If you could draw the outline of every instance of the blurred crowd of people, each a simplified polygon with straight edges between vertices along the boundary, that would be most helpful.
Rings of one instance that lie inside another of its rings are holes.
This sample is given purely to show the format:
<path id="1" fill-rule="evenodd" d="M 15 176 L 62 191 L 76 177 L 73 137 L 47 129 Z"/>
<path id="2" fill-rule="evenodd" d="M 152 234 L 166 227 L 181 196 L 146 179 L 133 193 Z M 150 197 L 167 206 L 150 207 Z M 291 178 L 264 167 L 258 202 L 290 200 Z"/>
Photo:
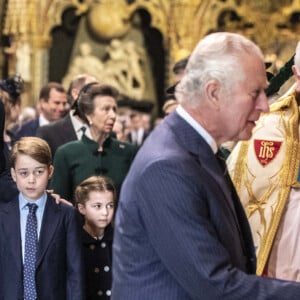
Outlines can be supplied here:
<path id="1" fill-rule="evenodd" d="M 191 54 L 174 65 L 174 84 L 166 90 L 165 102 L 161 109 L 163 117 L 153 118 L 154 102 L 125 98 L 115 87 L 99 82 L 91 74 L 78 74 L 71 81 L 67 89 L 59 82 L 48 82 L 41 88 L 36 107 L 22 107 L 21 99 L 23 88 L 22 74 L 0 80 L 0 276 L 7 272 L 8 261 L 16 260 L 15 269 L 0 285 L 0 294 L 6 299 L 47 299 L 48 293 L 56 299 L 88 299 L 140 300 L 179 299 L 298 299 L 300 295 L 300 284 L 276 279 L 300 281 L 300 258 L 297 254 L 299 219 L 291 217 L 299 210 L 297 191 L 300 185 L 299 166 L 299 100 L 300 48 L 298 44 L 293 69 L 295 84 L 286 96 L 273 100 L 270 110 L 266 92 L 268 80 L 262 52 L 254 43 L 239 34 L 227 33 L 213 33 L 202 39 Z M 285 151 L 275 173 L 266 168 L 280 150 Z M 274 186 L 281 198 L 272 199 L 270 190 L 271 182 L 280 173 L 279 178 Z M 262 161 L 257 154 L 266 143 L 272 147 Z M 272 129 L 257 135 L 256 124 L 261 128 L 272 123 Z M 280 172 L 286 162 L 291 166 L 296 165 L 288 174 Z M 265 169 L 252 168 L 258 159 Z M 29 233 L 29 222 L 33 222 L 35 234 Z M 254 146 L 245 145 L 239 140 L 249 140 Z M 255 190 L 257 181 L 264 184 Z M 280 181 L 286 175 L 291 181 Z M 229 173 L 226 164 L 227 155 L 230 168 Z M 260 213 L 253 219 L 253 211 Z M 232 145 L 231 149 L 226 148 L 227 143 Z M 18 225 L 15 232 L 12 224 Z"/>
<path id="2" fill-rule="evenodd" d="M 67 269 L 76 268 L 80 275 L 67 277 L 65 282 L 75 289 L 69 299 L 79 299 L 77 292 L 83 286 L 77 283 L 85 278 L 87 299 L 109 299 L 111 294 L 112 274 L 111 267 L 112 263 L 113 217 L 118 204 L 119 195 L 122 183 L 138 150 L 142 145 L 152 130 L 162 119 L 153 120 L 152 113 L 154 104 L 148 101 L 138 101 L 121 96 L 117 90 L 111 86 L 102 84 L 89 74 L 77 74 L 70 83 L 67 90 L 59 82 L 48 82 L 41 88 L 36 107 L 22 107 L 23 80 L 19 74 L 0 81 L 0 118 L 1 122 L 0 183 L 1 202 L 5 206 L 20 201 L 24 203 L 33 201 L 38 204 L 37 213 L 45 204 L 46 214 L 51 216 L 53 208 L 49 207 L 44 203 L 72 204 L 77 207 L 82 218 L 78 222 L 81 226 L 82 245 L 67 244 L 65 250 L 67 256 L 73 256 L 74 262 L 67 263 L 60 260 L 61 267 Z M 46 291 L 39 292 L 33 287 L 26 289 L 26 279 L 23 273 L 24 299 L 31 299 L 30 292 L 35 297 L 45 297 Z M 17 294 L 11 292 L 6 279 L 0 287 L 0 293 L 13 299 Z M 85 267 L 82 271 L 78 261 L 79 252 L 68 250 L 67 246 L 75 249 L 82 246 Z M 76 229 L 72 224 L 64 234 L 66 239 L 73 239 Z M 21 236 L 23 251 L 24 269 L 26 264 L 25 260 L 25 228 L 21 226 Z M 36 283 L 44 287 L 43 277 L 37 273 Z M 0 251 L 0 260 L 9 254 L 5 251 Z M 59 300 L 62 291 L 58 291 L 54 294 Z M 44 217 L 36 221 L 40 228 Z M 48 255 L 55 255 L 51 248 Z M 30 166 L 35 167 L 30 175 Z M 0 214 L 3 209 L 0 204 Z M 58 236 L 63 238 L 63 232 Z M 28 188 L 35 191 L 28 192 Z M 14 277 L 17 282 L 20 278 Z M 170 112 L 165 111 L 165 116 Z M 56 274 L 59 279 L 61 274 Z M 1 275 L 3 270 L 0 266 Z M 14 222 L 19 222 L 13 218 Z"/>

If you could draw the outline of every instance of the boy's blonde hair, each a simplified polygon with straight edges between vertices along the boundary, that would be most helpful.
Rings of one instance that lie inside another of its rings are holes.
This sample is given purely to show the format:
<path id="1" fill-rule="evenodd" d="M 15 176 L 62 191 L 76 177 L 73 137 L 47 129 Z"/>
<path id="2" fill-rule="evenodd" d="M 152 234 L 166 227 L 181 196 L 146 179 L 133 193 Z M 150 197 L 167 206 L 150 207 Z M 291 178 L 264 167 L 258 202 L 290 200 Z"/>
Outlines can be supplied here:
<path id="1" fill-rule="evenodd" d="M 116 189 L 111 179 L 108 178 L 103 176 L 92 176 L 80 183 L 77 187 L 75 191 L 75 195 L 76 205 L 80 204 L 84 205 L 87 201 L 88 199 L 89 193 L 93 191 L 100 192 L 110 191 L 113 195 L 113 200 L 115 204 L 116 200 Z"/>
<path id="2" fill-rule="evenodd" d="M 50 148 L 47 142 L 44 140 L 40 138 L 36 137 L 23 137 L 15 143 L 12 149 L 11 156 L 11 165 L 14 169 L 18 155 L 22 154 L 30 156 L 33 159 L 39 162 L 40 163 L 47 165 L 49 167 L 52 163 L 52 157 Z"/>

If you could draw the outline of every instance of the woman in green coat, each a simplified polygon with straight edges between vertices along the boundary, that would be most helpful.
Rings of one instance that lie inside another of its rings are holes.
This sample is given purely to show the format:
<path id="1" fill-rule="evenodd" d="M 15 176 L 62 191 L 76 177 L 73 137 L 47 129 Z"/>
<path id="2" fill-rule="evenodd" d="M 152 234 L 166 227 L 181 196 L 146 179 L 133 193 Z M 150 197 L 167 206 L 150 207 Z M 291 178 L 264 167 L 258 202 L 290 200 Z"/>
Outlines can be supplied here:
<path id="1" fill-rule="evenodd" d="M 83 134 L 81 141 L 73 141 L 59 147 L 56 152 L 54 158 L 54 173 L 50 183 L 50 188 L 54 189 L 62 197 L 74 203 L 74 192 L 76 187 L 85 179 L 93 175 L 102 175 L 112 179 L 118 191 L 128 171 L 132 161 L 137 151 L 136 147 L 128 143 L 119 141 L 112 137 L 111 133 L 117 116 L 117 105 L 118 91 L 114 88 L 110 86 L 97 83 L 91 83 L 83 87 L 77 101 L 77 112 L 89 127 L 91 133 L 92 139 Z"/>

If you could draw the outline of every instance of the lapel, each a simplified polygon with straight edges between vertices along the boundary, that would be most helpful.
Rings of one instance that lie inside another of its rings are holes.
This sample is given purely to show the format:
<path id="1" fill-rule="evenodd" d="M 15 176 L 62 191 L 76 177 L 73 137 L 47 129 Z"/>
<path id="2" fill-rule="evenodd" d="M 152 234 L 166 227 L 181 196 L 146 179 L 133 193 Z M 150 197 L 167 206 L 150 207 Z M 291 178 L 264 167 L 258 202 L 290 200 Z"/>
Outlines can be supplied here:
<path id="1" fill-rule="evenodd" d="M 61 217 L 61 209 L 60 205 L 56 204 L 55 200 L 49 195 L 48 195 L 43 217 L 38 246 L 37 258 L 36 267 L 38 267 L 42 260 L 42 259 L 46 252 L 52 240 Z"/>
<path id="2" fill-rule="evenodd" d="M 4 230 L 2 239 L 8 244 L 8 249 L 10 249 L 13 258 L 11 263 L 16 263 L 15 267 L 18 272 L 22 270 L 22 248 L 21 243 L 20 220 L 20 216 L 18 196 L 17 195 L 14 199 L 8 202 L 3 205 L 3 218 L 1 221 L 3 226 L 3 230 Z"/>
<path id="3" fill-rule="evenodd" d="M 233 199 L 234 197 L 225 179 L 223 172 L 215 155 L 210 147 L 202 137 L 190 125 L 175 112 L 171 114 L 167 117 L 165 121 L 172 127 L 176 126 L 174 130 L 183 148 L 184 148 L 190 153 L 197 158 L 200 164 L 219 186 L 223 192 L 226 199 L 226 205 L 228 206 L 238 230 L 241 231 L 240 226 L 233 200 L 234 201 L 239 201 L 239 199 Z"/>
<path id="4" fill-rule="evenodd" d="M 65 139 L 69 140 L 67 141 L 77 140 L 77 135 L 75 131 L 74 127 L 72 123 L 71 118 L 69 114 L 68 113 L 62 121 L 63 129 L 60 133 L 64 138 Z"/>

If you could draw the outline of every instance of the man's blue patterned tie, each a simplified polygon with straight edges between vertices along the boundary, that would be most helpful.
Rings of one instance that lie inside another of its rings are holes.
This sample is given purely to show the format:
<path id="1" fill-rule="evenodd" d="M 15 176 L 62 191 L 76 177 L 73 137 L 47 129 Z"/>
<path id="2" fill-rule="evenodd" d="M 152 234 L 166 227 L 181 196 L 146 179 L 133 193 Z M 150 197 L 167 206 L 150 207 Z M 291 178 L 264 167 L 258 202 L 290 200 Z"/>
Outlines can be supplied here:
<path id="1" fill-rule="evenodd" d="M 29 212 L 27 218 L 25 237 L 25 243 L 24 266 L 23 273 L 24 295 L 24 300 L 35 300 L 37 299 L 35 279 L 35 269 L 37 246 L 38 240 L 37 229 L 37 225 L 36 210 L 38 206 L 35 203 L 26 205 L 29 207 Z"/>

